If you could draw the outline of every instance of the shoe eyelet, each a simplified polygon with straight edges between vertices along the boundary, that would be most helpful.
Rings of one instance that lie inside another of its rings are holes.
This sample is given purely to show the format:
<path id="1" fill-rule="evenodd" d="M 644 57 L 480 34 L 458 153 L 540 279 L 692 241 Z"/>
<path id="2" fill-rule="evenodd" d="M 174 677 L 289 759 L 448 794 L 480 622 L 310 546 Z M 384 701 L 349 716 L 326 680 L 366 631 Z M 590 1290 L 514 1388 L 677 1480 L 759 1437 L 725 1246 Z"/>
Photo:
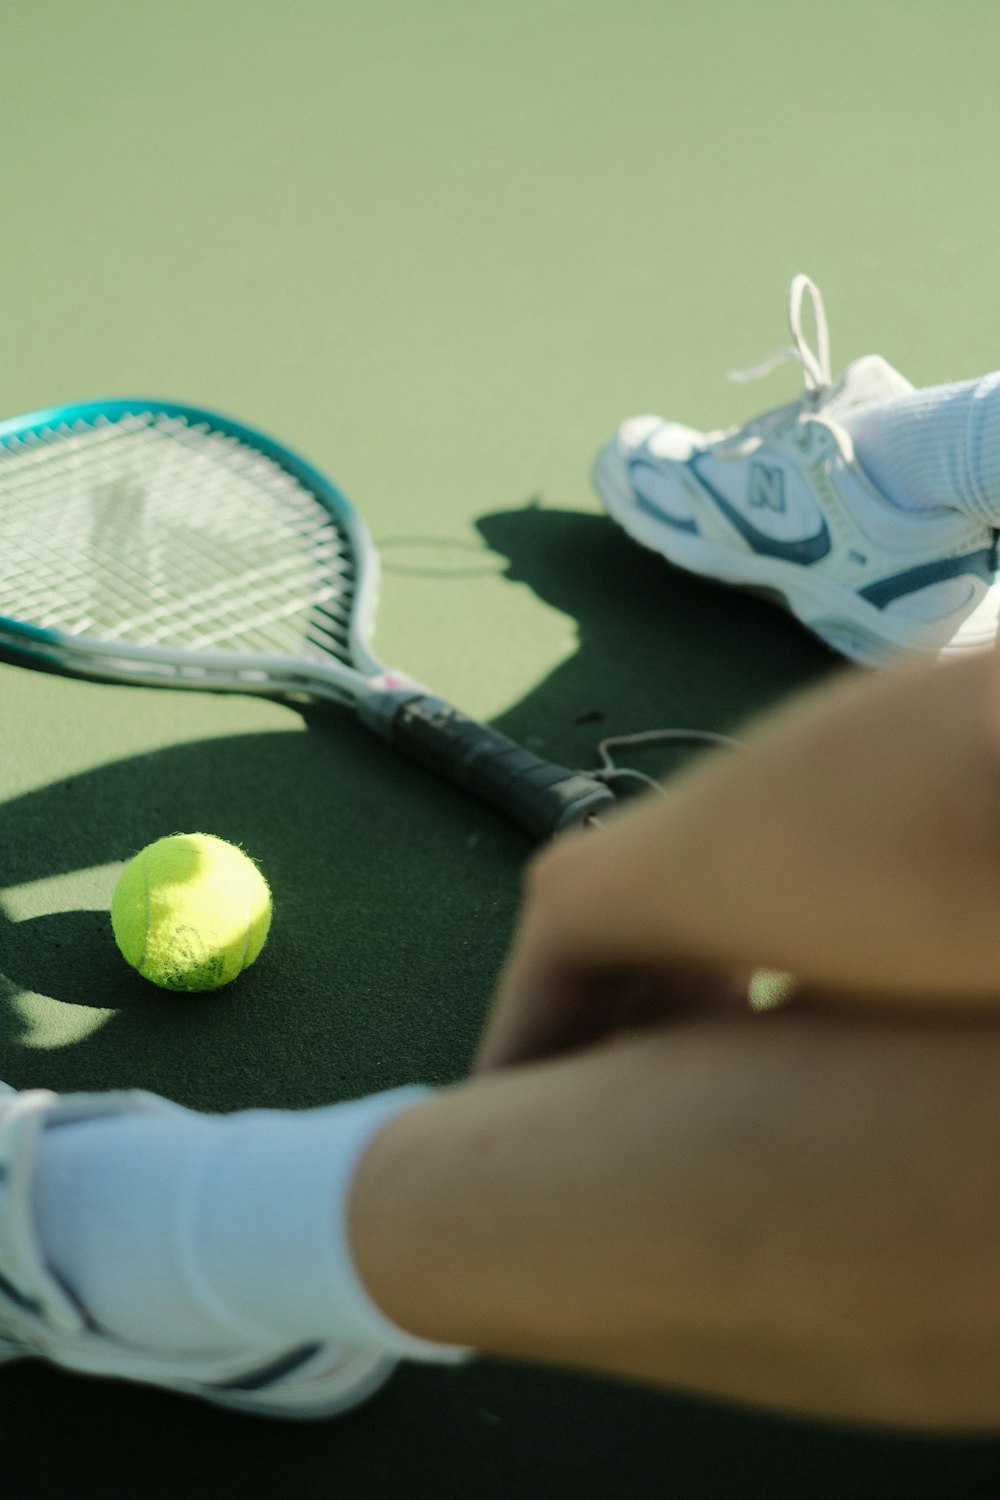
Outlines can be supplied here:
<path id="1" fill-rule="evenodd" d="M 825 428 L 819 424 L 810 424 L 801 435 L 799 439 L 799 444 L 803 453 L 808 456 L 815 455 L 819 456 L 829 452 L 831 436 Z"/>

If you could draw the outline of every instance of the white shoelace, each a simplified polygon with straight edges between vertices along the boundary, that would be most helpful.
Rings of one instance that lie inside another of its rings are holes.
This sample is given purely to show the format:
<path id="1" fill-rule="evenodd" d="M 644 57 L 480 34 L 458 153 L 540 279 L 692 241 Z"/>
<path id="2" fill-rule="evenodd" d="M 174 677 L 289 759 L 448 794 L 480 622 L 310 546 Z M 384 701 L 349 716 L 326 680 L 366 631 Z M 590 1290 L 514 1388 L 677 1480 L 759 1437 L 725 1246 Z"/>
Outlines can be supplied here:
<path id="1" fill-rule="evenodd" d="M 800 273 L 794 277 L 790 285 L 787 311 L 788 323 L 793 343 L 780 349 L 747 369 L 728 372 L 728 378 L 741 384 L 763 377 L 789 359 L 797 360 L 802 366 L 806 392 L 809 399 L 815 402 L 832 384 L 828 325 L 822 296 L 816 284 L 806 275 Z M 811 347 L 803 329 L 803 304 L 807 293 L 810 299 L 816 332 L 816 350 Z"/>

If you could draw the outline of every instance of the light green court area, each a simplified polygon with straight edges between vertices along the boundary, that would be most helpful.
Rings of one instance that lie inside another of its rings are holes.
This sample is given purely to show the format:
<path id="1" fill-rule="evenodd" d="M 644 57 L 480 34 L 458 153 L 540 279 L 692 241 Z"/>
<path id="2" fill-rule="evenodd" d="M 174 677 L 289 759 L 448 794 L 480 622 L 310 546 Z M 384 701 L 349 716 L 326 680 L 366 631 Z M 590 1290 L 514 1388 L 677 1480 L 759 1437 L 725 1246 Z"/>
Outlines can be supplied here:
<path id="1" fill-rule="evenodd" d="M 274 433 L 330 472 L 367 518 L 384 560 L 376 646 L 385 658 L 532 748 L 572 766 L 595 766 L 600 738 L 670 725 L 727 731 L 836 664 L 772 605 L 681 575 L 625 540 L 601 514 L 588 482 L 590 460 L 623 416 L 654 410 L 702 427 L 724 426 L 796 394 L 794 365 L 748 387 L 724 379 L 785 342 L 784 298 L 791 275 L 806 270 L 826 294 L 835 367 L 876 350 L 921 385 L 979 374 L 1000 364 L 996 311 L 999 10 L 993 0 L 844 0 L 834 7 L 782 0 L 424 0 L 175 0 L 169 7 L 115 0 L 6 0 L 0 37 L 0 417 L 89 397 L 141 393 L 217 407 Z M 468 1069 L 515 918 L 528 841 L 493 812 L 396 757 L 349 718 L 270 702 L 93 685 L 0 664 L 0 1078 L 63 1089 L 142 1085 L 203 1109 L 314 1105 L 407 1081 L 454 1082 Z M 480 1362 L 460 1372 L 407 1367 L 374 1402 L 340 1423 L 290 1427 L 225 1415 L 179 1398 L 18 1365 L 3 1369 L 1 1488 L 13 1500 L 433 1496 L 453 1500 L 825 1500 L 995 1496 L 1000 1449 L 825 1429 L 574 1375 Z M 107 910 L 117 874 L 136 849 L 167 833 L 200 830 L 241 844 L 260 862 L 274 893 L 275 918 L 265 955 L 230 988 L 205 997 L 156 992 L 122 963 Z M 681 761 L 660 750 L 634 764 L 669 775 Z"/>

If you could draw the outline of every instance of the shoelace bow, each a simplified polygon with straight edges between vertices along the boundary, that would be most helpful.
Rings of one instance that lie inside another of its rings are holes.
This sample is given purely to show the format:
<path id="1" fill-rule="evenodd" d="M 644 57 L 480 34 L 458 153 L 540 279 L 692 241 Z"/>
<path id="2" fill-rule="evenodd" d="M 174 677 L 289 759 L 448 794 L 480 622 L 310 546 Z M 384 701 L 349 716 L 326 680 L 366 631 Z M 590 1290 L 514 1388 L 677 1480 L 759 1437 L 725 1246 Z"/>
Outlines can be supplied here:
<path id="1" fill-rule="evenodd" d="M 828 325 L 821 293 L 809 276 L 800 273 L 793 278 L 789 290 L 787 316 L 793 343 L 780 349 L 747 369 L 728 372 L 728 378 L 742 384 L 762 377 L 789 359 L 797 360 L 802 365 L 806 394 L 813 402 L 828 389 L 832 382 Z M 816 332 L 816 350 L 810 346 L 803 329 L 803 303 L 807 293 L 810 299 Z"/>

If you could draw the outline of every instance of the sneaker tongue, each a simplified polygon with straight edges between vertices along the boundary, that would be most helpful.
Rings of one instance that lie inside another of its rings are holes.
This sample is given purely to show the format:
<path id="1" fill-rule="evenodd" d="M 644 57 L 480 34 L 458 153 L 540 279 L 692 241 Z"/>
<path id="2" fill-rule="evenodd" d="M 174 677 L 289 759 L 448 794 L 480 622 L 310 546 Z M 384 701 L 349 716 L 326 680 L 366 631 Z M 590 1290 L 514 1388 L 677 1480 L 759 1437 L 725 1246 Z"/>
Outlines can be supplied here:
<path id="1" fill-rule="evenodd" d="M 873 354 L 861 357 L 849 364 L 820 405 L 821 409 L 834 414 L 853 408 L 882 403 L 910 393 L 915 389 L 912 383 L 881 356 Z"/>

